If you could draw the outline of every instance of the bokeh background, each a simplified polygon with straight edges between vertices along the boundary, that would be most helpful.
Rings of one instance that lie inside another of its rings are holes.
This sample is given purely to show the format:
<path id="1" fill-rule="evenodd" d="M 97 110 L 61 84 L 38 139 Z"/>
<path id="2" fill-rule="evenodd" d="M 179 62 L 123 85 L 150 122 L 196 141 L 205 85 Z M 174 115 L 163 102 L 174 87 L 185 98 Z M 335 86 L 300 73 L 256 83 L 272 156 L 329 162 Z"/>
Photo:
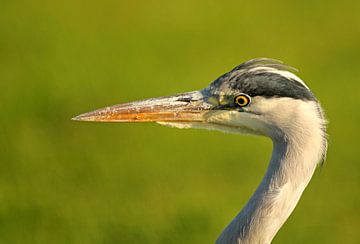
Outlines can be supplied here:
<path id="1" fill-rule="evenodd" d="M 327 161 L 321 171 L 317 171 L 295 211 L 272 243 L 360 243 L 360 164 L 359 160 L 360 32 L 359 2 L 354 0 L 332 1 L 218 1 L 196 0 L 166 1 L 83 1 L 1 0 L 0 8 L 0 243 L 212 243 L 221 231 L 246 202 L 263 176 L 271 153 L 271 141 L 265 138 L 233 135 L 199 130 L 179 130 L 152 124 L 96 124 L 70 121 L 71 117 L 100 107 L 138 99 L 171 94 L 203 88 L 220 75 L 242 62 L 255 57 L 270 57 L 282 60 L 300 70 L 299 76 L 305 80 L 321 101 L 330 122 L 328 131 L 330 141 Z"/>

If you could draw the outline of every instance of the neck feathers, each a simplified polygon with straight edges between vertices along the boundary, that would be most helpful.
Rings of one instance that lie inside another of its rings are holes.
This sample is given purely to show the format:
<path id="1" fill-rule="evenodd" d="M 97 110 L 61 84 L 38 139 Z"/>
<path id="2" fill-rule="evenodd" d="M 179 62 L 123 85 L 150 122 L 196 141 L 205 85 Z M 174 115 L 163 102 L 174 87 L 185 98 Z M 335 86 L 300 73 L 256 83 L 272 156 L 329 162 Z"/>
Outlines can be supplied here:
<path id="1" fill-rule="evenodd" d="M 326 149 L 326 143 L 324 121 L 321 109 L 317 103 L 314 102 L 302 103 L 302 108 L 296 110 L 293 118 L 282 120 L 276 119 L 283 123 L 277 132 L 268 136 L 271 136 L 274 144 L 271 160 L 266 173 L 262 181 L 249 201 L 242 210 L 223 232 L 216 243 L 270 243 L 273 238 L 294 209 L 302 194 L 305 188 L 308 184 L 316 168 L 318 162 L 323 160 Z M 296 111 L 308 112 L 305 114 L 296 114 Z"/>

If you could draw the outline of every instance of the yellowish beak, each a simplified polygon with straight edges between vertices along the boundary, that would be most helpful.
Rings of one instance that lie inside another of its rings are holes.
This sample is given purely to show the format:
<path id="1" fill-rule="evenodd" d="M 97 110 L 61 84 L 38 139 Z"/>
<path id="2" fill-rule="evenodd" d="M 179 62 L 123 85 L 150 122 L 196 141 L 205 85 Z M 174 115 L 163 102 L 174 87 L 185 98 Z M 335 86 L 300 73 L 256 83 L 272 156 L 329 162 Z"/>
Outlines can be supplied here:
<path id="1" fill-rule="evenodd" d="M 154 98 L 112 106 L 100 109 L 77 116 L 72 120 L 83 121 L 108 122 L 205 122 L 205 114 L 212 109 L 214 105 L 206 101 L 204 94 L 200 91 L 196 91 L 194 92 L 185 93 L 172 96 Z"/>

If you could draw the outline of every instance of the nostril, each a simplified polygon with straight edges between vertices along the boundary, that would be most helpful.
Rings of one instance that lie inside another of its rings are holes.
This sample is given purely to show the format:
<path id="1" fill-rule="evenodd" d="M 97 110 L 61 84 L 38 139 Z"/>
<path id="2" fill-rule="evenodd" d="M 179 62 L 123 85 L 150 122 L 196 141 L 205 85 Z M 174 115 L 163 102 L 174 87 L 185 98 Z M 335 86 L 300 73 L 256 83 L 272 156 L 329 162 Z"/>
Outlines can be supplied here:
<path id="1" fill-rule="evenodd" d="M 193 101 L 191 97 L 185 97 L 181 98 L 178 98 L 177 101 L 188 102 L 189 104 L 192 100 Z"/>

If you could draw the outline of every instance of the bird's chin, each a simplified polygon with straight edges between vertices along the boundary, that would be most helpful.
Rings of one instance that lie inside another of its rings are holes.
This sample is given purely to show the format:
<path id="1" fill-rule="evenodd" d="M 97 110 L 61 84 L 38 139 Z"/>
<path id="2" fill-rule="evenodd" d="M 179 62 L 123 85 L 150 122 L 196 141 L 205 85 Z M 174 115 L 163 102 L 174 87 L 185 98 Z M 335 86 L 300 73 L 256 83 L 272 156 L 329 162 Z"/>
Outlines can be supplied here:
<path id="1" fill-rule="evenodd" d="M 262 135 L 262 134 L 244 126 L 238 125 L 229 125 L 218 123 L 212 122 L 208 123 L 198 122 L 157 122 L 158 124 L 171 127 L 183 129 L 195 128 L 196 129 L 204 129 L 209 130 L 220 131 L 226 133 L 247 134 L 249 134 Z"/>
<path id="2" fill-rule="evenodd" d="M 267 136 L 266 130 L 264 126 L 263 121 L 259 119 L 259 115 L 255 114 L 251 112 L 243 111 L 242 112 L 230 110 L 220 110 L 218 111 L 213 111 L 207 114 L 206 119 L 206 123 L 204 124 L 196 125 L 196 128 L 201 128 L 220 131 L 227 133 L 231 133 L 251 135 L 258 135 Z"/>

